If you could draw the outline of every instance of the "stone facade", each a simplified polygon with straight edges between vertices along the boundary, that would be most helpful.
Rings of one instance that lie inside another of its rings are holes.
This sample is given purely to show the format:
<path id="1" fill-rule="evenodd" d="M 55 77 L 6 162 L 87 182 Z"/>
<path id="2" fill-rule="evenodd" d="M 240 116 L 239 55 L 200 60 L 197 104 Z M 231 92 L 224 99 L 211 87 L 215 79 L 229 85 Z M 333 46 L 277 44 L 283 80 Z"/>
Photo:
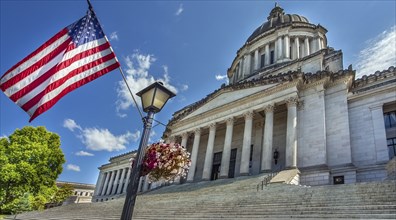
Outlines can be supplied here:
<path id="1" fill-rule="evenodd" d="M 92 202 L 102 202 L 115 199 L 117 198 L 124 197 L 126 194 L 127 187 L 131 173 L 131 167 L 132 161 L 136 155 L 136 151 L 132 151 L 127 153 L 110 158 L 109 163 L 105 164 L 98 168 L 100 170 L 94 194 L 92 198 Z M 145 176 L 140 178 L 138 192 L 143 192 L 157 187 L 161 185 L 160 183 L 149 183 L 148 178 Z"/>
<path id="2" fill-rule="evenodd" d="M 63 205 L 74 203 L 90 203 L 92 199 L 92 197 L 94 193 L 95 185 L 91 184 L 87 184 L 71 182 L 57 181 L 56 184 L 59 187 L 66 184 L 73 186 L 74 190 L 73 189 L 73 194 L 63 202 Z"/>
<path id="3" fill-rule="evenodd" d="M 300 174 L 296 181 L 305 185 L 318 185 L 372 181 L 381 181 L 387 177 L 385 166 L 392 156 L 389 152 L 396 147 L 388 144 L 396 137 L 396 125 L 384 126 L 384 116 L 390 114 L 391 121 L 396 110 L 396 71 L 394 67 L 355 80 L 355 72 L 350 65 L 347 69 L 343 69 L 342 52 L 327 46 L 326 29 L 319 25 L 310 24 L 306 18 L 298 15 L 285 15 L 282 8 L 276 6 L 271 12 L 267 21 L 254 32 L 238 52 L 228 71 L 229 85 L 224 85 L 201 100 L 174 113 L 163 136 L 165 140 L 174 140 L 185 145 L 191 154 L 192 165 L 187 178 L 188 182 L 229 178 L 246 175 L 255 175 L 265 172 L 277 172 L 287 169 L 299 168 Z"/>

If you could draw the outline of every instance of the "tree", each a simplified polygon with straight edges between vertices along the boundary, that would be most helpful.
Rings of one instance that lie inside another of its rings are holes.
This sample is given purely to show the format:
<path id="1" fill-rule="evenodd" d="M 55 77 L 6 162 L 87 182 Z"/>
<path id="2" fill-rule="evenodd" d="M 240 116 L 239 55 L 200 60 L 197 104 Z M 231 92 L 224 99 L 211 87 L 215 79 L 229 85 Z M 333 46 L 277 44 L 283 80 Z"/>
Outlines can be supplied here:
<path id="1" fill-rule="evenodd" d="M 51 201 L 53 203 L 60 203 L 62 202 L 72 195 L 73 195 L 74 188 L 73 185 L 69 184 L 63 184 L 57 187 L 57 191 Z"/>
<path id="2" fill-rule="evenodd" d="M 23 128 L 15 130 L 8 138 L 0 138 L 0 213 L 8 214 L 18 212 L 20 204 L 24 204 L 22 208 L 26 209 L 26 194 L 30 196 L 29 203 L 32 209 L 39 209 L 43 208 L 45 203 L 49 201 L 56 191 L 56 187 L 55 182 L 57 178 L 62 171 L 62 166 L 65 161 L 64 155 L 60 147 L 60 137 L 55 133 L 47 131 L 45 127 L 36 127 L 27 126 Z"/>

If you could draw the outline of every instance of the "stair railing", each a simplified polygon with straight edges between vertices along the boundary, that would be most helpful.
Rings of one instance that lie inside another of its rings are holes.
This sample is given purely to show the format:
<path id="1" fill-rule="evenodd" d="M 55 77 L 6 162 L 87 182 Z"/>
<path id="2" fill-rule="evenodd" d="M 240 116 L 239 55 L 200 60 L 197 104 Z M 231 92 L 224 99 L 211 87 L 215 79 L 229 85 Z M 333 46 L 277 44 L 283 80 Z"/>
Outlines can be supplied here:
<path id="1" fill-rule="evenodd" d="M 265 189 L 264 188 L 264 186 L 266 186 L 270 183 L 271 179 L 277 175 L 279 173 L 277 172 L 272 172 L 268 174 L 267 174 L 259 184 L 257 184 L 257 191 L 259 191 L 261 185 L 261 190 Z"/>

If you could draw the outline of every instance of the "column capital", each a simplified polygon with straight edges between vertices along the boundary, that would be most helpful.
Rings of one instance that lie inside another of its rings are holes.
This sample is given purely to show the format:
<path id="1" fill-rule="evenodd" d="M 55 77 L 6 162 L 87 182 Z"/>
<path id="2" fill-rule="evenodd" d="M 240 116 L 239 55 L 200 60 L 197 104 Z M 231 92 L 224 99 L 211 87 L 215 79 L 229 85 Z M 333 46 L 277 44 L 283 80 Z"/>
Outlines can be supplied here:
<path id="1" fill-rule="evenodd" d="M 188 132 L 185 132 L 181 134 L 181 136 L 183 139 L 188 137 Z"/>
<path id="2" fill-rule="evenodd" d="M 248 111 L 243 114 L 243 115 L 245 118 L 245 120 L 249 119 L 253 119 L 253 111 Z"/>
<path id="3" fill-rule="evenodd" d="M 215 129 L 216 127 L 216 123 L 215 122 L 210 124 L 209 125 L 209 129 Z"/>
<path id="4" fill-rule="evenodd" d="M 201 133 L 201 129 L 200 128 L 196 128 L 194 131 L 195 136 L 196 135 L 200 135 Z"/>
<path id="5" fill-rule="evenodd" d="M 285 100 L 287 105 L 287 107 L 293 107 L 297 106 L 298 100 L 298 98 L 296 97 L 291 97 Z"/>
<path id="6" fill-rule="evenodd" d="M 266 106 L 265 105 L 264 111 L 265 113 L 269 113 L 273 112 L 275 108 L 274 104 L 270 104 Z"/>
<path id="7" fill-rule="evenodd" d="M 234 121 L 234 118 L 232 117 L 228 118 L 227 117 L 226 122 L 227 126 L 233 125 Z"/>

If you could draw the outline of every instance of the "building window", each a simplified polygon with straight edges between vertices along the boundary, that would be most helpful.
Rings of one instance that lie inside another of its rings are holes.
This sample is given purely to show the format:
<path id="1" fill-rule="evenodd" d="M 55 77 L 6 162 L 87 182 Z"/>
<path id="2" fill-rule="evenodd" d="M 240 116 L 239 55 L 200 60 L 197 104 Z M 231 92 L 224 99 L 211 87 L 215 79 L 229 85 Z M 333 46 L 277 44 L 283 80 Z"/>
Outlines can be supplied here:
<path id="1" fill-rule="evenodd" d="M 260 68 L 263 68 L 265 65 L 265 54 L 263 54 L 261 55 L 260 64 Z"/>
<path id="2" fill-rule="evenodd" d="M 396 127 L 396 111 L 394 111 L 390 112 L 384 113 L 384 116 L 385 128 L 391 128 Z"/>
<path id="3" fill-rule="evenodd" d="M 392 138 L 387 139 L 387 143 L 389 155 L 389 157 L 391 160 L 394 156 L 395 158 L 396 152 L 396 137 Z"/>

